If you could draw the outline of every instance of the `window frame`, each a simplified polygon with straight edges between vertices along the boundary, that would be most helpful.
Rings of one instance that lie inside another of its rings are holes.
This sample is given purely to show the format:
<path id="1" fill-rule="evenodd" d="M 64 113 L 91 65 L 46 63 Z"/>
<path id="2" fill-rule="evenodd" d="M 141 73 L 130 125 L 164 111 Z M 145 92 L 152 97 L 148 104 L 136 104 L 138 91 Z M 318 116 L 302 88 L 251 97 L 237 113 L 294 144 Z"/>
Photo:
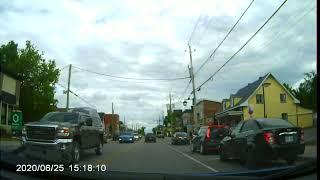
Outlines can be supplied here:
<path id="1" fill-rule="evenodd" d="M 287 102 L 287 98 L 285 97 L 287 97 L 286 93 L 280 93 L 280 103 L 286 103 Z M 281 98 L 284 97 L 284 99 Z M 282 97 L 282 95 L 283 95 L 283 96 Z"/>
<path id="2" fill-rule="evenodd" d="M 263 104 L 264 103 L 264 99 L 263 94 L 256 94 L 256 104 Z M 262 98 L 260 99 L 259 100 L 260 100 L 258 103 L 258 97 L 258 96 Z M 260 101 L 261 101 L 261 102 L 260 103 Z"/>
<path id="3" fill-rule="evenodd" d="M 281 119 L 288 121 L 288 113 L 281 113 Z M 286 115 L 286 119 L 285 120 L 284 115 Z"/>

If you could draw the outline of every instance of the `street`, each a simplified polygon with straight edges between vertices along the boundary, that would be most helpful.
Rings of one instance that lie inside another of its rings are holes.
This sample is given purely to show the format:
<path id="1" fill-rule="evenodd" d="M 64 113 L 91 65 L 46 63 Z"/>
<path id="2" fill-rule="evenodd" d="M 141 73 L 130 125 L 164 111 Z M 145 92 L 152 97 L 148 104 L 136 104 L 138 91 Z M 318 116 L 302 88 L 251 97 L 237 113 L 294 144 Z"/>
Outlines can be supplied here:
<path id="1" fill-rule="evenodd" d="M 173 173 L 207 173 L 220 172 L 243 171 L 247 171 L 247 169 L 241 166 L 237 160 L 229 160 L 225 162 L 221 162 L 219 159 L 219 154 L 215 153 L 211 153 L 206 155 L 202 155 L 198 153 L 191 153 L 189 145 L 171 145 L 170 138 L 166 137 L 165 139 L 157 139 L 157 143 L 144 143 L 144 138 L 132 144 L 128 143 L 119 144 L 117 141 L 110 141 L 104 145 L 104 148 L 102 156 L 97 156 L 93 150 L 86 150 L 82 155 L 82 159 L 80 164 L 90 164 L 94 165 L 99 164 L 106 164 L 109 170 L 116 171 L 139 172 Z M 259 166 L 260 169 L 281 166 L 286 166 L 286 162 L 280 160 L 270 164 L 266 164 Z M 300 164 L 306 161 L 300 158 L 296 162 L 296 164 Z"/>

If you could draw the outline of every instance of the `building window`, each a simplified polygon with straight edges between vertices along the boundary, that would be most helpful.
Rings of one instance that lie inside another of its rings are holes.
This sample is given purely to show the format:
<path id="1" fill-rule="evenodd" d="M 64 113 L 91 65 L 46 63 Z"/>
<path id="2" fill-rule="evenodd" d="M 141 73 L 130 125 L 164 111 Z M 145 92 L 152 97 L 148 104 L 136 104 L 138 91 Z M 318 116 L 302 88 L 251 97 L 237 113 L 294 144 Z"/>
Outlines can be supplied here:
<path id="1" fill-rule="evenodd" d="M 263 104 L 264 100 L 263 102 L 263 95 L 261 94 L 256 94 L 256 104 Z"/>
<path id="2" fill-rule="evenodd" d="M 7 104 L 3 103 L 2 102 L 1 113 L 1 124 L 2 124 L 6 125 L 7 124 L 6 120 L 7 114 Z"/>
<path id="3" fill-rule="evenodd" d="M 282 118 L 282 119 L 287 120 L 288 120 L 288 114 L 287 113 L 283 113 L 281 114 Z"/>
<path id="4" fill-rule="evenodd" d="M 8 125 L 11 125 L 12 121 L 12 116 L 13 106 L 9 105 L 8 108 Z"/>
<path id="5" fill-rule="evenodd" d="M 280 102 L 282 103 L 286 103 L 286 94 L 282 94 L 284 93 L 280 94 Z"/>

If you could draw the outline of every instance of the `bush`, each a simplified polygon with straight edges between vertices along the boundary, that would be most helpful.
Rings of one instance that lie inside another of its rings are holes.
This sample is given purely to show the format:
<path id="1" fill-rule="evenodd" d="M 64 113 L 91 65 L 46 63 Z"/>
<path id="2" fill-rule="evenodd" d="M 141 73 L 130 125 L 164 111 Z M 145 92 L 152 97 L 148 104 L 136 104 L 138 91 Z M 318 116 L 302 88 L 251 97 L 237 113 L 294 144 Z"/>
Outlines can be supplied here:
<path id="1" fill-rule="evenodd" d="M 0 137 L 8 137 L 9 136 L 6 129 L 4 127 L 0 127 Z"/>

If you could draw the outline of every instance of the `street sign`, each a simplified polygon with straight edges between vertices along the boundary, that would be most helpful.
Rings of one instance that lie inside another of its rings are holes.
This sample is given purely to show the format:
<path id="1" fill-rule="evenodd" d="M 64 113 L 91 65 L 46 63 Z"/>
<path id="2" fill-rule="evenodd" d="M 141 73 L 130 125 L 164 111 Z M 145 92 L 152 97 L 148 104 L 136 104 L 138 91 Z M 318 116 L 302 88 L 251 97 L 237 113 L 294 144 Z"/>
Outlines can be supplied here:
<path id="1" fill-rule="evenodd" d="M 23 125 L 22 112 L 20 111 L 13 111 L 12 114 L 12 121 L 11 125 L 13 129 L 18 129 L 22 127 Z"/>
<path id="2" fill-rule="evenodd" d="M 251 105 L 249 105 L 248 112 L 251 116 L 253 113 L 253 106 Z"/>

